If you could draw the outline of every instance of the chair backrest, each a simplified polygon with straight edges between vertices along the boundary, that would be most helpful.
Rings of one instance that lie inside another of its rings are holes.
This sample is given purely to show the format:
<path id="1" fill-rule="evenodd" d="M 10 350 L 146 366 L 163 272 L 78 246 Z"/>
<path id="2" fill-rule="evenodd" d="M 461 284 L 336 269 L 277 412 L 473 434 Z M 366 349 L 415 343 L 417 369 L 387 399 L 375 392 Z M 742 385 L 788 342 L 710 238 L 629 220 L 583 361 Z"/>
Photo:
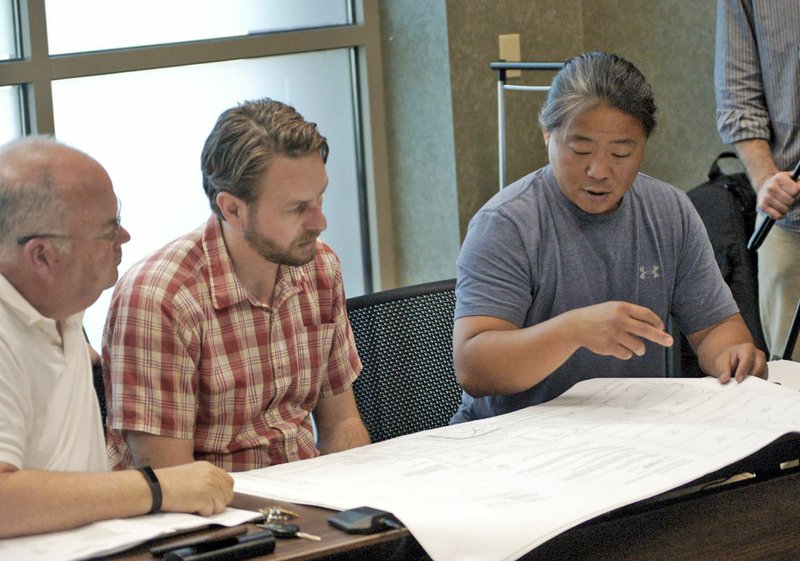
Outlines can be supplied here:
<path id="1" fill-rule="evenodd" d="M 93 383 L 98 400 L 104 433 L 106 428 L 107 414 L 105 395 L 101 364 L 95 364 L 92 369 L 93 375 Z"/>
<path id="2" fill-rule="evenodd" d="M 377 442 L 406 434 L 447 425 L 461 401 L 461 389 L 455 376 L 452 355 L 452 334 L 455 303 L 455 280 L 451 279 L 384 291 L 348 299 L 347 311 L 363 366 L 362 373 L 354 384 L 354 392 L 360 413 L 373 442 Z"/>

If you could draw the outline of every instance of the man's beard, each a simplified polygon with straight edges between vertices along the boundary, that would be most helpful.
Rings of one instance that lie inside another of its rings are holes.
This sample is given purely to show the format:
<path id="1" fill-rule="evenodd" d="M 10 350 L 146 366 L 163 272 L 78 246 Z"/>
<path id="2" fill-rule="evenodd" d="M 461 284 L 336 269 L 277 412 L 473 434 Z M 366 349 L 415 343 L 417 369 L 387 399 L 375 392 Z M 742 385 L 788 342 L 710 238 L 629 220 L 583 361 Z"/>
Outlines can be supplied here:
<path id="1" fill-rule="evenodd" d="M 271 239 L 264 237 L 258 235 L 249 223 L 244 230 L 244 236 L 249 245 L 253 249 L 263 258 L 268 261 L 282 265 L 295 266 L 302 266 L 312 261 L 316 255 L 316 244 L 312 243 L 310 248 L 299 249 L 295 246 L 309 242 L 315 242 L 322 231 L 311 231 L 297 240 L 293 241 L 289 247 L 281 247 Z"/>

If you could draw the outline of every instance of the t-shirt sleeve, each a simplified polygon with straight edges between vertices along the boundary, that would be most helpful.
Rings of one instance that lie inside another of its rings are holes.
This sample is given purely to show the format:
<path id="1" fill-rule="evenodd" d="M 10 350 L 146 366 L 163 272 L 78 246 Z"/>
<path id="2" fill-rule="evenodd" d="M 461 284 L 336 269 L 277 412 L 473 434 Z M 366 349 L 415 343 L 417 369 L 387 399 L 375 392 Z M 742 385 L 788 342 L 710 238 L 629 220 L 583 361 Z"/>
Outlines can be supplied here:
<path id="1" fill-rule="evenodd" d="M 145 286 L 135 285 L 116 291 L 112 299 L 103 344 L 104 363 L 111 386 L 110 405 L 108 409 L 108 426 L 115 431 L 139 431 L 162 436 L 185 439 L 193 439 L 197 404 L 197 364 L 195 356 L 199 357 L 200 340 L 189 327 L 184 315 L 176 307 L 174 300 L 166 298 L 156 290 Z"/>
<path id="2" fill-rule="evenodd" d="M 679 254 L 673 298 L 672 313 L 684 333 L 691 334 L 708 327 L 739 312 L 738 307 L 728 286 L 725 282 L 715 259 L 712 247 L 701 219 L 686 196 L 680 196 L 685 231 L 682 248 Z"/>
<path id="3" fill-rule="evenodd" d="M 516 223 L 500 209 L 483 209 L 472 219 L 457 262 L 457 278 L 455 319 L 470 316 L 488 316 L 506 320 L 518 326 L 523 325 L 535 291 L 531 265 L 527 249 Z"/>

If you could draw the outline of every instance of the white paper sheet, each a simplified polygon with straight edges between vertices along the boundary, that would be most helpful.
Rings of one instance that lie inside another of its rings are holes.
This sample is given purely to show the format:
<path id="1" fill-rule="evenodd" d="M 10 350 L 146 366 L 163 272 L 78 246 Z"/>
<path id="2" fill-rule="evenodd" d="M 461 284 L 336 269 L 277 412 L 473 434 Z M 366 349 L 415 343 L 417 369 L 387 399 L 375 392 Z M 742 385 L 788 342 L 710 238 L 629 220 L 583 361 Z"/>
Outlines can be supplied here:
<path id="1" fill-rule="evenodd" d="M 800 390 L 800 363 L 788 360 L 779 360 L 769 362 L 769 381 L 794 390 Z"/>
<path id="2" fill-rule="evenodd" d="M 674 488 L 750 455 L 785 433 L 800 431 L 800 393 L 759 379 L 722 385 L 715 379 L 588 379 L 553 401 L 502 416 L 413 434 L 376 444 L 318 458 L 234 474 L 236 492 L 343 510 L 366 505 L 394 512 L 435 561 L 501 561 L 515 559 L 554 536 L 600 514 Z"/>
<path id="3" fill-rule="evenodd" d="M 193 528 L 198 528 L 211 524 L 217 524 L 225 526 L 235 526 L 260 517 L 259 513 L 229 508 L 223 512 L 207 517 L 178 513 L 162 513 L 124 519 L 119 519 L 97 522 L 75 529 L 40 535 L 0 540 L 0 561 L 68 561 L 79 560 L 122 551 L 154 538 Z"/>

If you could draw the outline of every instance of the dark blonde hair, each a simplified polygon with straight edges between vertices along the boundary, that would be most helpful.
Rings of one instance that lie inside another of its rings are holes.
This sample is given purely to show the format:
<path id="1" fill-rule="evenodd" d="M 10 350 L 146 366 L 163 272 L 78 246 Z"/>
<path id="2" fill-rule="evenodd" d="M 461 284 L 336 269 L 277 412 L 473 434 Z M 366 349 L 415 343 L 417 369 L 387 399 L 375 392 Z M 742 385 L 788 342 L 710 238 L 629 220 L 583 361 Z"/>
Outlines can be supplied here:
<path id="1" fill-rule="evenodd" d="M 267 98 L 244 102 L 222 113 L 204 144 L 201 157 L 201 166 L 204 190 L 209 199 L 211 207 L 217 216 L 223 217 L 215 200 L 218 192 L 227 191 L 251 205 L 258 197 L 258 184 L 270 163 L 277 156 L 300 157 L 318 153 L 326 162 L 329 150 L 326 138 L 320 134 L 315 123 L 307 122 L 292 106 Z"/>

